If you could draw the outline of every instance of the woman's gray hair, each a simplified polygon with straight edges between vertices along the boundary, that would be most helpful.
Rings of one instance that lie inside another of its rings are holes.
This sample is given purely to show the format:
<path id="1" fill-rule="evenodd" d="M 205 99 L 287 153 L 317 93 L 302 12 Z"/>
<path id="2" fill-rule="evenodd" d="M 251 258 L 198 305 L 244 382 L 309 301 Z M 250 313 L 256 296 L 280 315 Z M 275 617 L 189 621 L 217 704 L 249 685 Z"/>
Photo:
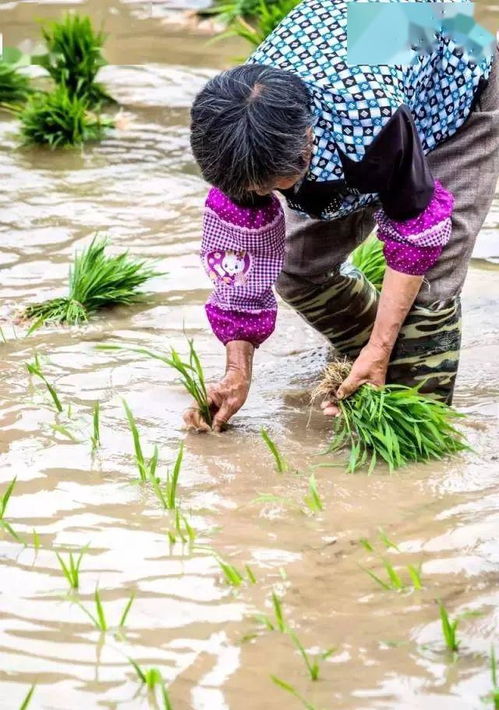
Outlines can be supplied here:
<path id="1" fill-rule="evenodd" d="M 298 176 L 306 169 L 307 130 L 314 123 L 310 106 L 311 98 L 305 83 L 298 77 L 282 70 L 257 64 L 245 64 L 224 72 L 211 79 L 194 101 L 191 112 L 191 144 L 193 153 L 207 182 L 216 187 L 237 202 L 248 202 L 250 187 L 270 191 L 274 179 Z"/>

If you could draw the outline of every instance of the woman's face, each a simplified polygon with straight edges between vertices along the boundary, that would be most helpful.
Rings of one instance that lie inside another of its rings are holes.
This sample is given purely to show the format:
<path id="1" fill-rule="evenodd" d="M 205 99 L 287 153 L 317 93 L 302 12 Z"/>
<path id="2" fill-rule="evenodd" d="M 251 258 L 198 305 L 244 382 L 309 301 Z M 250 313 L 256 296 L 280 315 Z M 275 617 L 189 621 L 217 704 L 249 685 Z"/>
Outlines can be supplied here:
<path id="1" fill-rule="evenodd" d="M 313 151 L 313 131 L 311 127 L 307 132 L 308 134 L 308 143 L 304 155 L 306 167 L 300 174 L 290 177 L 276 177 L 271 184 L 264 186 L 250 186 L 249 190 L 263 197 L 270 194 L 276 190 L 287 190 L 291 188 L 303 178 L 307 174 L 312 157 Z"/>

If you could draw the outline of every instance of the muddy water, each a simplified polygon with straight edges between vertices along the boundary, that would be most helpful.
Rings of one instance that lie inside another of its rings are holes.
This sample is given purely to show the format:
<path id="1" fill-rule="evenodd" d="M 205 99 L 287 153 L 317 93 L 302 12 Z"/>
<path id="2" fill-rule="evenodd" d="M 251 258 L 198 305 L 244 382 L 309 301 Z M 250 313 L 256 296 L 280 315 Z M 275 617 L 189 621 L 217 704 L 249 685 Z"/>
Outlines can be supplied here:
<path id="1" fill-rule="evenodd" d="M 183 330 L 195 338 L 210 378 L 221 373 L 224 355 L 207 328 L 202 306 L 210 288 L 197 263 L 200 209 L 205 191 L 187 151 L 188 104 L 208 76 L 244 51 L 239 45 L 206 47 L 203 31 L 181 31 L 175 12 L 187 3 L 114 2 L 90 3 L 95 20 L 105 19 L 112 65 L 103 76 L 128 116 L 128 127 L 86 151 L 51 155 L 42 150 L 17 151 L 13 123 L 1 117 L 1 295 L 3 323 L 0 448 L 2 492 L 14 475 L 18 478 L 6 517 L 28 544 L 27 548 L 3 533 L 0 540 L 0 709 L 18 708 L 31 683 L 37 684 L 31 707 L 47 710 L 154 707 L 154 701 L 140 687 L 128 659 L 159 668 L 169 686 L 174 710 L 272 710 L 299 707 L 301 703 L 271 683 L 270 673 L 293 685 L 316 708 L 468 710 L 485 706 L 481 699 L 490 689 L 487 655 L 498 629 L 499 512 L 497 403 L 499 393 L 498 258 L 499 198 L 481 235 L 465 292 L 465 340 L 456 404 L 469 415 L 466 431 L 476 451 L 454 461 L 414 467 L 392 478 L 380 469 L 371 477 L 346 475 L 340 467 L 315 469 L 325 511 L 314 516 L 303 512 L 307 467 L 325 461 L 316 456 L 328 440 L 327 425 L 315 414 L 309 419 L 305 394 L 324 364 L 325 346 L 289 311 L 282 307 L 277 334 L 258 352 L 253 393 L 234 430 L 222 437 L 185 436 L 179 418 L 187 400 L 171 373 L 159 363 L 131 354 L 96 351 L 99 343 L 185 349 Z M 153 281 L 150 303 L 108 313 L 79 330 L 46 329 L 25 340 L 23 329 L 11 326 L 12 313 L 30 301 L 63 293 L 70 256 L 97 231 L 109 234 L 115 247 L 158 260 L 167 275 Z M 159 446 L 162 477 L 184 439 L 185 455 L 179 493 L 183 510 L 198 533 L 198 548 L 170 546 L 166 534 L 173 524 L 149 489 L 137 485 L 131 439 L 124 416 L 121 399 L 125 397 L 136 415 L 146 453 Z M 312 683 L 288 637 L 266 631 L 253 619 L 257 611 L 269 614 L 272 589 L 283 599 L 285 613 L 307 650 L 338 649 L 323 665 L 320 682 Z M 381 572 L 379 561 L 358 543 L 366 537 L 398 567 L 422 564 L 423 590 L 405 594 L 378 588 L 359 565 Z M 35 45 L 34 3 L 4 3 L 0 16 L 6 44 Z M 469 609 L 482 614 L 462 622 L 462 650 L 455 662 L 442 649 L 436 598 L 442 598 L 453 616 Z M 116 625 L 132 591 L 137 595 L 123 634 L 97 632 L 77 601 L 94 613 L 93 594 L 98 584 L 110 626 Z M 79 595 L 69 596 L 54 553 L 86 546 Z M 29 381 L 24 365 L 37 351 L 66 408 L 56 416 L 42 385 Z M 240 569 L 249 563 L 258 581 L 235 592 L 225 584 L 211 549 Z M 260 426 L 267 426 L 292 465 L 292 473 L 278 476 L 259 436 Z M 94 457 L 89 442 L 92 406 L 101 402 L 103 447 Z M 72 3 L 36 3 L 36 16 L 49 18 Z M 400 549 L 386 551 L 377 532 L 381 526 Z M 261 493 L 289 500 L 254 503 Z M 70 440 L 54 424 L 65 427 L 81 444 Z"/>

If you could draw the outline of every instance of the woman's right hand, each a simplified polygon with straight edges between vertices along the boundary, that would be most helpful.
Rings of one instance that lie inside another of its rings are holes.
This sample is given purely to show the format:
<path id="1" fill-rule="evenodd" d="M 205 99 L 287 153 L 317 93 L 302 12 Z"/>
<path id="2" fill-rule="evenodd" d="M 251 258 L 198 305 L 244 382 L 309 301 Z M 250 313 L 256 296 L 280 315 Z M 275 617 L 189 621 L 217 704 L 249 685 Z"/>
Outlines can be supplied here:
<path id="1" fill-rule="evenodd" d="M 216 432 L 223 432 L 232 417 L 239 411 L 246 401 L 250 389 L 252 372 L 252 364 L 254 348 L 251 344 L 245 341 L 234 341 L 227 344 L 227 365 L 226 374 L 220 382 L 208 387 L 208 400 L 213 419 L 211 429 Z M 210 431 L 210 427 L 195 404 L 184 413 L 184 422 L 189 430 L 195 430 L 199 432 Z"/>

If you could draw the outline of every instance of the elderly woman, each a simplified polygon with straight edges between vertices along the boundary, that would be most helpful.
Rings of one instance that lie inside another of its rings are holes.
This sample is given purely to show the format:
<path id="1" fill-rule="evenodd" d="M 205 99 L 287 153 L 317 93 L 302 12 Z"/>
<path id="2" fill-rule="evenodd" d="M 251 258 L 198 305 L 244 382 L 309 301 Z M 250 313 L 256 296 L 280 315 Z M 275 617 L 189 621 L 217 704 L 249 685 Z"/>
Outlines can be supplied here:
<path id="1" fill-rule="evenodd" d="M 460 295 L 476 237 L 491 205 L 499 171 L 499 114 L 497 48 L 477 61 L 450 37 L 439 32 L 431 52 L 419 55 L 410 66 L 347 66 L 346 3 L 341 0 L 304 0 L 245 63 L 213 78 L 196 98 L 192 110 L 191 147 L 205 179 L 213 186 L 206 203 L 201 257 L 215 287 L 206 309 L 213 331 L 226 347 L 226 373 L 210 390 L 215 430 L 221 431 L 246 400 L 250 386 L 254 351 L 274 330 L 277 306 L 272 287 L 312 326 L 324 335 L 338 352 L 355 360 L 351 373 L 338 392 L 338 398 L 347 397 L 364 383 L 422 384 L 422 390 L 450 404 L 458 368 L 461 328 Z M 348 255 L 375 229 L 384 246 L 387 268 L 381 294 L 347 260 Z M 197 410 L 191 409 L 184 415 L 188 425 L 200 430 L 208 428 Z M 326 416 L 337 413 L 333 403 L 322 405 Z"/>

